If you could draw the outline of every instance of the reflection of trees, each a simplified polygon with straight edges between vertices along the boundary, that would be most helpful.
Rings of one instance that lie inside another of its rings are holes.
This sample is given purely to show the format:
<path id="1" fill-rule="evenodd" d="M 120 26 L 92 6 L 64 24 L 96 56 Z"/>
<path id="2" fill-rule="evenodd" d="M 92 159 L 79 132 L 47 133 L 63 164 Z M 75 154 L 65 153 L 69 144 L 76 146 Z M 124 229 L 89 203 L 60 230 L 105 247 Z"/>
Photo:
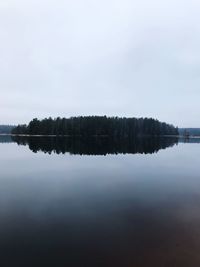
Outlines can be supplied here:
<path id="1" fill-rule="evenodd" d="M 9 143 L 13 142 L 13 141 L 10 135 L 1 135 L 0 138 L 0 143 Z"/>
<path id="2" fill-rule="evenodd" d="M 69 152 L 70 154 L 91 155 L 96 155 L 117 154 L 121 153 L 124 154 L 128 153 L 131 154 L 142 153 L 140 154 L 154 153 L 158 152 L 160 149 L 164 149 L 178 143 L 178 139 L 173 137 L 151 138 L 145 137 L 147 138 L 128 139 L 130 138 L 117 138 L 113 139 L 109 138 L 94 138 L 96 137 L 88 138 L 81 138 L 59 137 L 31 137 L 13 136 L 12 139 L 20 145 L 28 145 L 30 149 L 34 152 L 41 151 L 45 153 L 57 153 L 57 154 Z"/>
<path id="3" fill-rule="evenodd" d="M 179 143 L 200 143 L 200 138 L 195 137 L 189 138 L 191 137 L 180 137 L 179 139 Z"/>

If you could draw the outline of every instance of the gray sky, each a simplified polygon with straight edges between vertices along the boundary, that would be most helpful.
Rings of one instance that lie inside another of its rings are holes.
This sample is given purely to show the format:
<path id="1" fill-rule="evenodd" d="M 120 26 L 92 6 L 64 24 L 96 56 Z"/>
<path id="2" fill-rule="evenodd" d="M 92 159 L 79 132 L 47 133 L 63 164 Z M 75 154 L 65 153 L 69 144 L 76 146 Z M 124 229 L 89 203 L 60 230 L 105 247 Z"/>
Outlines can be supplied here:
<path id="1" fill-rule="evenodd" d="M 153 117 L 183 127 L 200 127 L 200 0 L 194 0 L 134 0 L 97 0 L 1 0 L 0 5 L 0 118 L 0 123 L 26 123 L 34 117 L 50 117 L 80 115 L 111 115 L 141 117 Z"/>

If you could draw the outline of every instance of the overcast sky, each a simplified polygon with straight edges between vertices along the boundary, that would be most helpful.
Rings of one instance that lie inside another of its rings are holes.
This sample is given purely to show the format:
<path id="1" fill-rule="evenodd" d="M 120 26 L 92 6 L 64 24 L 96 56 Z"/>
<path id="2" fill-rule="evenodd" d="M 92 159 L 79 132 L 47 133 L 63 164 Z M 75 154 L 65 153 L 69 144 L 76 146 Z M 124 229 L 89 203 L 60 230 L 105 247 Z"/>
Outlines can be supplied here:
<path id="1" fill-rule="evenodd" d="M 91 0 L 1 0 L 0 5 L 0 123 L 26 123 L 34 117 L 49 117 L 81 115 L 106 115 L 140 117 L 153 117 L 183 127 L 200 127 L 200 0 L 194 0 L 103 0 L 99 1 Z"/>

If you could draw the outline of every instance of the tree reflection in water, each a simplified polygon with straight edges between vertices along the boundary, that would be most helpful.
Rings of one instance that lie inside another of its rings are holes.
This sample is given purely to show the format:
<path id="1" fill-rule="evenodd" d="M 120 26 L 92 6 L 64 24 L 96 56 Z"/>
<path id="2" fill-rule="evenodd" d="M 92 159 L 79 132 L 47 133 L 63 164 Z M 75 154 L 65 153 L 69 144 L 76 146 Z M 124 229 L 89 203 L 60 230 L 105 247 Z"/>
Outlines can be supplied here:
<path id="1" fill-rule="evenodd" d="M 116 139 L 105 137 L 98 138 L 94 137 L 89 138 L 65 137 L 50 137 L 40 136 L 36 137 L 32 136 L 12 136 L 12 140 L 19 145 L 28 145 L 31 151 L 36 153 L 40 151 L 51 154 L 52 153 L 60 154 L 60 153 L 64 154 L 66 153 L 82 155 L 96 155 L 119 154 L 134 154 L 138 153 L 143 154 L 150 154 L 158 152 L 161 149 L 165 149 L 179 143 L 178 142 L 178 138 L 174 137 L 149 137 L 133 139 L 125 138 L 116 138 Z"/>

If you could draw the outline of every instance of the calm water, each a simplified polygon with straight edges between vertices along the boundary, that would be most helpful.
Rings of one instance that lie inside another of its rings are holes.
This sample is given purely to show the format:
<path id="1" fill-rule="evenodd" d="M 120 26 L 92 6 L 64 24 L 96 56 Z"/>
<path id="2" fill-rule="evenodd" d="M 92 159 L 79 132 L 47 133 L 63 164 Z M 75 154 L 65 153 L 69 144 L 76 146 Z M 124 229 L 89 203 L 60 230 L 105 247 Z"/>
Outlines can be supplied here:
<path id="1" fill-rule="evenodd" d="M 120 140 L 94 140 L 90 141 L 46 138 L 20 138 L 12 140 L 8 137 L 0 137 L 0 253 L 1 267 L 12 266 L 101 267 L 110 267 L 177 266 L 200 267 L 200 147 L 199 140 L 194 140 L 190 143 L 178 142 L 169 138 L 157 140 L 148 139 L 135 141 Z"/>

